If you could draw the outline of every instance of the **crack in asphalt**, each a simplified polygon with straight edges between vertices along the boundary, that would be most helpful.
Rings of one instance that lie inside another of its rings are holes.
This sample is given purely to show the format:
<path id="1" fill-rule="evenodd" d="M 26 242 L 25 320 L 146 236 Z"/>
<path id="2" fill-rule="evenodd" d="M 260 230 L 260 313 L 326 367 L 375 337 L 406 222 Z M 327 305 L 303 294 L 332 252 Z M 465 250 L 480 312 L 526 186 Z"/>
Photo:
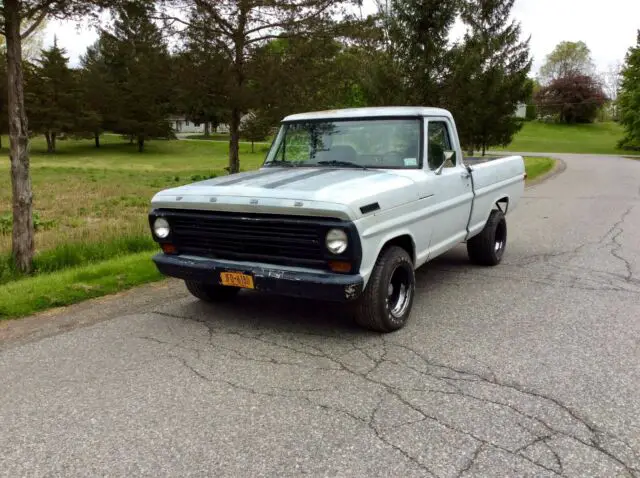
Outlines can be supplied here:
<path id="1" fill-rule="evenodd" d="M 473 454 L 466 464 L 459 472 L 456 476 L 456 478 L 460 478 L 472 469 L 481 453 L 486 447 L 486 443 L 480 443 L 476 448 L 473 453 Z"/>
<path id="2" fill-rule="evenodd" d="M 255 341 L 290 353 L 299 354 L 315 359 L 321 358 L 334 365 L 321 370 L 352 375 L 376 386 L 382 395 L 367 416 L 361 416 L 337 405 L 320 403 L 309 394 L 340 390 L 336 387 L 299 387 L 251 386 L 221 376 L 196 354 L 200 366 L 196 366 L 187 358 L 173 353 L 169 355 L 199 378 L 211 384 L 220 383 L 245 392 L 270 398 L 284 398 L 298 400 L 331 413 L 337 413 L 354 420 L 369 429 L 377 439 L 432 476 L 439 476 L 425 461 L 392 439 L 391 432 L 401 427 L 428 421 L 436 424 L 454 433 L 468 437 L 477 443 L 473 455 L 458 472 L 458 477 L 470 471 L 480 454 L 494 449 L 508 454 L 558 476 L 565 476 L 561 451 L 554 449 L 549 442 L 553 437 L 562 436 L 593 450 L 622 468 L 627 475 L 633 477 L 640 476 L 640 454 L 627 442 L 598 428 L 571 408 L 553 397 L 540 393 L 518 384 L 499 381 L 491 369 L 488 375 L 435 362 L 409 346 L 391 342 L 385 337 L 381 337 L 377 346 L 382 353 L 377 357 L 356 344 L 354 340 L 346 340 L 343 344 L 349 345 L 351 351 L 360 351 L 374 364 L 365 371 L 360 371 L 314 345 L 300 341 L 304 334 L 294 338 L 289 336 L 289 344 L 269 338 L 269 332 L 264 330 L 258 333 L 247 334 L 237 330 L 225 330 L 203 321 L 209 332 L 209 339 L 205 345 L 205 351 L 235 351 L 238 359 L 258 362 L 274 366 L 298 367 L 316 370 L 321 368 L 312 365 L 280 360 L 269 360 L 220 345 L 220 336 L 233 336 Z M 458 397 L 471 400 L 492 408 L 486 410 L 488 414 L 495 413 L 495 409 L 507 410 L 542 427 L 545 431 L 539 432 L 523 427 L 517 420 L 516 424 L 533 436 L 514 448 L 472 431 L 468 427 L 437 415 L 438 410 L 429 410 L 408 397 L 408 393 L 417 393 Z M 461 383 L 467 387 L 490 386 L 489 392 L 498 394 L 510 391 L 515 393 L 518 400 L 534 400 L 536 410 L 540 406 L 561 422 L 569 420 L 568 428 L 574 428 L 573 432 L 564 429 L 562 424 L 551 423 L 534 413 L 523 410 L 520 403 L 510 403 L 510 399 L 488 398 L 462 388 Z M 376 373 L 385 365 L 399 366 L 434 381 L 438 386 L 419 388 L 391 384 L 383 378 L 377 378 Z M 392 397 L 420 417 L 391 427 L 377 423 L 377 417 L 385 402 L 385 397 Z M 545 446 L 554 458 L 555 464 L 551 466 L 527 455 L 528 450 L 538 444 Z M 197 348 L 174 344 L 150 337 L 138 337 L 163 347 L 171 345 L 174 352 L 180 349 L 196 352 Z M 390 356 L 391 352 L 406 352 L 426 366 L 421 369 L 407 362 Z M 623 445 L 625 458 L 610 448 L 611 441 Z M 320 334 L 306 334 L 310 337 L 327 337 Z"/>

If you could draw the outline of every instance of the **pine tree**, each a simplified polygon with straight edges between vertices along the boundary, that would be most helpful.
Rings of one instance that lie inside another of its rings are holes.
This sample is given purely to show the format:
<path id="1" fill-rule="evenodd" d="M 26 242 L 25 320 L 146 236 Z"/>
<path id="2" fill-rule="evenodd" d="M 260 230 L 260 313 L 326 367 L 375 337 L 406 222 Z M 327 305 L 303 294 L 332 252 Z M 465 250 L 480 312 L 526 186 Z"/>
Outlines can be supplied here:
<path id="1" fill-rule="evenodd" d="M 32 73 L 27 76 L 31 79 L 26 95 L 27 111 L 31 119 L 30 126 L 31 131 L 44 134 L 47 142 L 47 152 L 52 153 L 56 151 L 56 138 L 63 134 L 72 133 L 78 109 L 78 83 L 76 77 L 68 65 L 68 59 L 65 55 L 65 51 L 57 46 L 55 39 L 52 48 L 43 50 Z"/>
<path id="2" fill-rule="evenodd" d="M 112 32 L 102 30 L 99 44 L 106 71 L 107 91 L 115 92 L 111 98 L 110 124 L 115 132 L 137 139 L 138 148 L 141 153 L 144 149 L 145 141 L 151 138 L 166 138 L 172 135 L 171 128 L 167 118 L 171 110 L 171 103 L 174 97 L 172 88 L 171 61 L 165 41 L 159 29 L 151 19 L 151 6 L 144 3 L 131 2 L 115 9 L 116 19 Z"/>
<path id="3" fill-rule="evenodd" d="M 451 70 L 452 58 L 448 45 L 450 32 L 459 11 L 459 0 L 392 0 L 386 12 L 389 35 L 389 53 L 397 65 L 393 70 L 403 76 L 395 78 L 395 84 L 386 86 L 399 89 L 403 92 L 403 98 L 399 100 L 407 104 L 430 105 L 442 104 L 444 100 L 442 87 Z"/>
<path id="4" fill-rule="evenodd" d="M 484 155 L 488 147 L 494 145 L 507 145 L 522 126 L 522 121 L 514 116 L 518 104 L 525 101 L 531 94 L 532 83 L 527 79 L 531 66 L 529 50 L 529 40 L 520 40 L 520 24 L 509 18 L 515 0 L 468 0 L 462 6 L 462 18 L 468 27 L 463 43 L 454 47 L 455 67 L 448 84 L 448 105 L 456 118 L 465 118 L 458 125 L 462 143 L 469 149 L 480 149 Z"/>
<path id="5" fill-rule="evenodd" d="M 186 29 L 183 33 L 184 47 L 180 54 L 175 58 L 177 78 L 176 82 L 177 94 L 177 110 L 196 125 L 201 124 L 205 126 L 205 135 L 209 134 L 211 128 L 216 126 L 229 117 L 229 84 L 231 80 L 230 65 L 220 44 L 218 37 L 214 35 L 204 26 L 200 25 L 201 20 L 194 9 L 191 13 L 190 24 L 199 26 Z"/>
<path id="6" fill-rule="evenodd" d="M 637 45 L 630 48 L 626 56 L 625 63 L 622 73 L 622 79 L 620 92 L 618 98 L 618 103 L 620 110 L 620 121 L 625 129 L 625 136 L 618 146 L 627 149 L 640 150 L 640 30 L 638 30 Z"/>
<path id="7" fill-rule="evenodd" d="M 76 120 L 76 125 L 75 129 L 76 135 L 83 137 L 93 137 L 97 148 L 100 148 L 100 136 L 103 131 L 110 128 L 114 130 L 115 119 L 113 115 L 113 105 L 116 100 L 117 92 L 113 89 L 108 77 L 108 72 L 100 50 L 100 40 L 93 45 L 89 46 L 81 59 L 81 69 L 79 73 L 80 95 L 82 107 Z"/>

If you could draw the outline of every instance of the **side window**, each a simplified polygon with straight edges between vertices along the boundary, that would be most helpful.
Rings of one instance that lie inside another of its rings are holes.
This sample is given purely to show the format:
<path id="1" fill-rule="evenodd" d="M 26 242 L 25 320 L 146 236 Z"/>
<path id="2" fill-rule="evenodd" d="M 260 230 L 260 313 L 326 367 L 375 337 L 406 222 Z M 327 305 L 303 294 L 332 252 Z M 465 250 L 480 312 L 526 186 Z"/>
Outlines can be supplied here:
<path id="1" fill-rule="evenodd" d="M 445 160 L 445 152 L 452 149 L 450 138 L 447 125 L 444 121 L 430 121 L 428 124 L 428 164 L 431 169 L 437 169 L 438 165 L 442 164 Z M 455 161 L 447 160 L 444 167 L 455 167 Z"/>

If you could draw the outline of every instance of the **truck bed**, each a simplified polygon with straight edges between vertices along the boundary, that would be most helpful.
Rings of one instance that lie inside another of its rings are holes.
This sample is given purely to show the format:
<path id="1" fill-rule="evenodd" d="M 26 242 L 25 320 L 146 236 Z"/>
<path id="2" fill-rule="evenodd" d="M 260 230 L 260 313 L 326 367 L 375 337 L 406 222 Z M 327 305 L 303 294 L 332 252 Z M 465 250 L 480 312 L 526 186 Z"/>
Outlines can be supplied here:
<path id="1" fill-rule="evenodd" d="M 463 163 L 467 163 L 469 165 L 479 164 L 488 162 L 499 159 L 503 156 L 468 156 L 470 157 L 465 156 L 464 158 L 463 156 Z"/>

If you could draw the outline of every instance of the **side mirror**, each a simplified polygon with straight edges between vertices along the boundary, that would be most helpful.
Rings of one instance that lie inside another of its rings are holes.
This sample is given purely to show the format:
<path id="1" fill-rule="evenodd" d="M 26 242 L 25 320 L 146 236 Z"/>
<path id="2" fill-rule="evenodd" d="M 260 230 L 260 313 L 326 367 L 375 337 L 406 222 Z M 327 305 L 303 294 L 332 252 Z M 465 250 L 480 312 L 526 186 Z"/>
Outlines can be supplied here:
<path id="1" fill-rule="evenodd" d="M 440 175 L 447 162 L 449 161 L 455 164 L 455 161 L 456 155 L 455 151 L 444 151 L 443 156 L 442 155 L 443 160 L 442 162 L 434 171 L 436 175 Z"/>

